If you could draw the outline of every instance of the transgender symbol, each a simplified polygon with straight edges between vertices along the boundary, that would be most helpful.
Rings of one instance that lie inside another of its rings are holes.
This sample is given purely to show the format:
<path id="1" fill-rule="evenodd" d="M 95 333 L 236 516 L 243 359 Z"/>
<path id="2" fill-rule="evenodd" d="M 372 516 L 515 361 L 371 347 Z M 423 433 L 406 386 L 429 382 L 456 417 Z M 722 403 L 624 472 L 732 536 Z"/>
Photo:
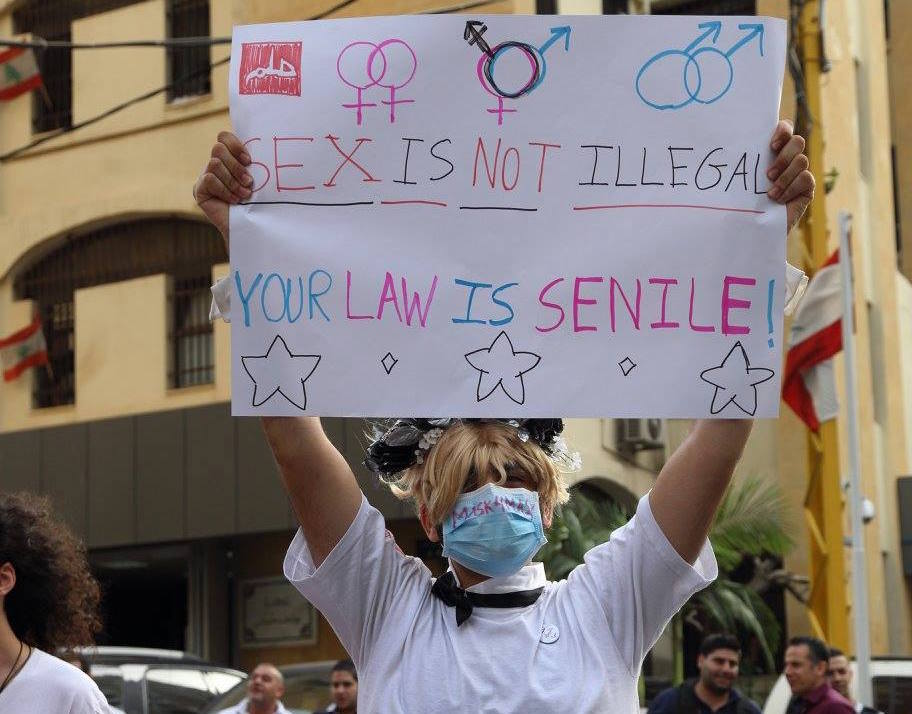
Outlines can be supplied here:
<path id="1" fill-rule="evenodd" d="M 551 37 L 539 47 L 521 41 L 505 41 L 491 48 L 483 37 L 488 28 L 480 21 L 466 21 L 464 39 L 471 45 L 475 45 L 483 52 L 476 65 L 476 71 L 479 81 L 486 92 L 497 98 L 498 105 L 496 109 L 490 108 L 485 111 L 498 115 L 498 125 L 503 125 L 503 114 L 517 112 L 517 109 L 504 109 L 504 99 L 515 99 L 528 94 L 535 90 L 544 80 L 547 68 L 545 54 L 548 49 L 559 40 L 564 39 L 565 51 L 569 51 L 569 43 L 571 30 L 570 26 L 551 27 Z M 519 80 L 515 72 L 510 78 L 498 80 L 495 77 L 495 67 L 498 60 L 508 54 L 516 55 L 517 51 L 528 63 L 528 69 L 520 59 Z M 513 87 L 506 86 L 513 79 Z"/>
<path id="2" fill-rule="evenodd" d="M 356 90 L 356 102 L 352 104 L 342 104 L 344 108 L 356 110 L 356 120 L 358 125 L 362 125 L 363 115 L 362 109 L 366 107 L 376 107 L 376 103 L 363 101 L 363 92 L 375 86 L 389 91 L 389 100 L 381 100 L 382 104 L 388 105 L 390 110 L 390 123 L 395 123 L 396 105 L 402 103 L 413 103 L 414 99 L 397 99 L 396 92 L 406 86 L 413 78 L 417 69 L 417 58 L 411 47 L 401 39 L 391 38 L 377 44 L 365 41 L 355 41 L 343 48 L 337 59 L 337 73 L 342 82 Z"/>
<path id="3" fill-rule="evenodd" d="M 762 58 L 764 28 L 763 24 L 738 24 L 739 30 L 750 30 L 725 52 L 710 46 L 698 46 L 711 35 L 713 46 L 718 40 L 722 25 L 720 21 L 698 23 L 698 28 L 705 31 L 683 49 L 667 49 L 651 57 L 640 69 L 636 77 L 636 91 L 641 100 L 649 106 L 658 110 L 680 109 L 694 102 L 701 104 L 711 104 L 726 94 L 734 80 L 734 70 L 730 57 L 755 37 L 759 37 L 759 50 Z"/>

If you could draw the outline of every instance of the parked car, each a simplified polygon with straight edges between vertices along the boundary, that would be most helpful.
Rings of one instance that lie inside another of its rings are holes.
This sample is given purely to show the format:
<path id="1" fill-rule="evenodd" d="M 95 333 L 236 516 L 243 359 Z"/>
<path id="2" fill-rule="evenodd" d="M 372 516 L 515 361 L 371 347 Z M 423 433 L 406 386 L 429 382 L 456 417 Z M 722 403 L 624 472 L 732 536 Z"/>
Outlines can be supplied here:
<path id="1" fill-rule="evenodd" d="M 912 658 L 873 658 L 871 664 L 871 669 L 874 699 L 872 706 L 886 714 L 909 714 L 912 710 Z M 776 682 L 763 708 L 763 714 L 784 714 L 791 696 L 790 686 L 782 674 Z M 850 662 L 856 674 L 853 678 L 852 694 L 855 695 L 854 684 L 857 679 L 856 663 Z"/>
<path id="2" fill-rule="evenodd" d="M 283 675 L 286 691 L 281 701 L 291 714 L 311 714 L 326 707 L 331 702 L 330 686 L 331 672 L 335 660 L 279 666 L 279 670 Z M 202 710 L 201 714 L 214 714 L 222 709 L 237 705 L 246 695 L 246 681 L 237 683 L 234 688 L 211 702 Z"/>
<path id="3" fill-rule="evenodd" d="M 77 649 L 77 653 L 86 664 L 90 675 L 96 682 L 111 706 L 130 714 L 196 714 L 212 700 L 246 679 L 243 672 L 210 664 L 195 655 L 175 650 L 101 646 Z"/>

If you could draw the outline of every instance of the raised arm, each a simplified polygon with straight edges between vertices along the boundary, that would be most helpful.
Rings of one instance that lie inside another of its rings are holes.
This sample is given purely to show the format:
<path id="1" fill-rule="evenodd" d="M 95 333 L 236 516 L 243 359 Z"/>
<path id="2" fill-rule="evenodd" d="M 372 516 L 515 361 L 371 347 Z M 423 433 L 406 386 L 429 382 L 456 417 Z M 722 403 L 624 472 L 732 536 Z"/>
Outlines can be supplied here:
<path id="1" fill-rule="evenodd" d="M 284 485 L 308 544 L 314 565 L 318 567 L 346 532 L 356 516 L 362 500 L 362 494 L 349 465 L 325 434 L 317 417 L 264 417 L 262 421 L 267 438 L 281 472 Z"/>
<path id="2" fill-rule="evenodd" d="M 676 551 L 688 562 L 694 563 L 707 536 L 714 517 L 748 438 L 753 422 L 749 420 L 720 420 L 698 421 L 689 435 L 664 466 L 650 495 L 650 505 L 657 523 Z M 805 143 L 802 137 L 794 135 L 791 124 L 783 120 L 778 124 L 770 141 L 771 149 L 778 154 L 766 174 L 772 183 L 768 197 L 787 206 L 787 227 L 790 231 L 798 222 L 814 195 L 815 180 L 808 170 L 808 158 L 803 154 Z"/>
<path id="3" fill-rule="evenodd" d="M 346 532 L 358 512 L 362 495 L 351 469 L 326 436 L 317 417 L 264 417 L 262 421 L 267 438 L 281 472 L 284 485 L 308 544 L 314 565 L 319 566 Z M 195 201 L 222 235 L 227 249 L 229 245 L 229 206 L 249 198 L 252 178 L 246 168 L 251 160 L 239 138 L 228 132 L 221 132 L 211 152 L 211 158 L 193 188 Z"/>
<path id="4" fill-rule="evenodd" d="M 650 495 L 649 504 L 657 523 L 668 540 L 683 559 L 690 563 L 695 561 L 706 539 L 713 519 L 745 445 L 753 424 L 752 420 L 719 420 L 697 420 L 692 431 L 665 464 Z"/>

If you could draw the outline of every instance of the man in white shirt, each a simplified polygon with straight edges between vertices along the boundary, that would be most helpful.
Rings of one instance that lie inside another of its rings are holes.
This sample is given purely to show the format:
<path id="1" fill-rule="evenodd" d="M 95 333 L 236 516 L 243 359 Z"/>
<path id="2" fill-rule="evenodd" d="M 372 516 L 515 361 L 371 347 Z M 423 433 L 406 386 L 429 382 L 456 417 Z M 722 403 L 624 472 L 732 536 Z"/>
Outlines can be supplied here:
<path id="1" fill-rule="evenodd" d="M 271 663 L 262 663 L 257 665 L 250 675 L 247 684 L 247 697 L 235 706 L 222 710 L 217 714 L 288 714 L 281 700 L 285 690 L 283 674 Z"/>
<path id="2" fill-rule="evenodd" d="M 99 588 L 89 569 L 84 546 L 62 521 L 53 516 L 48 498 L 24 492 L 13 494 L 0 492 L 0 714 L 111 714 L 108 704 L 96 684 L 84 672 L 50 653 L 79 644 L 91 643 L 100 623 L 97 615 Z"/>
<path id="3" fill-rule="evenodd" d="M 542 563 L 529 563 L 567 490 L 554 462 L 560 460 L 560 420 L 405 420 L 376 435 L 366 464 L 393 486 L 395 494 L 415 499 L 423 529 L 431 541 L 442 541 L 452 569 L 435 581 L 420 559 L 404 556 L 386 530 L 381 514 L 366 501 L 348 464 L 324 434 L 317 417 L 263 418 L 263 424 L 300 526 L 284 562 L 285 575 L 327 618 L 358 669 L 363 712 L 595 712 L 630 713 L 638 711 L 637 678 L 644 658 L 669 620 L 692 594 L 712 581 L 718 570 L 706 535 L 751 429 L 751 420 L 701 420 L 664 466 L 651 492 L 641 499 L 635 517 L 606 543 L 592 549 L 565 582 L 547 582 Z M 222 131 L 194 191 L 197 203 L 229 242 L 228 207 L 252 196 L 251 158 L 237 136 Z M 796 223 L 812 198 L 814 185 L 801 139 L 782 121 L 769 141 L 776 158 L 767 171 L 771 198 L 787 206 L 789 228 Z"/>

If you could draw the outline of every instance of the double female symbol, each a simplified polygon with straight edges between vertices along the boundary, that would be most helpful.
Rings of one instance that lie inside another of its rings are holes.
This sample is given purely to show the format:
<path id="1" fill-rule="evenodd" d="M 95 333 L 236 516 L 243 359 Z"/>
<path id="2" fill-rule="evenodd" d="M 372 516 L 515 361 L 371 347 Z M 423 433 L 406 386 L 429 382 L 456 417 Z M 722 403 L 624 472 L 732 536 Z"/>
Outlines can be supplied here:
<path id="1" fill-rule="evenodd" d="M 391 38 L 378 43 L 363 41 L 355 41 L 343 48 L 337 59 L 337 73 L 342 82 L 356 90 L 357 98 L 355 104 L 342 104 L 343 107 L 356 110 L 357 125 L 363 124 L 363 107 L 375 107 L 376 103 L 363 101 L 363 92 L 375 86 L 389 91 L 389 100 L 381 100 L 382 104 L 388 105 L 390 109 L 390 122 L 395 123 L 396 105 L 402 103 L 413 103 L 414 99 L 396 99 L 396 91 L 406 86 L 413 78 L 417 69 L 417 58 L 413 49 L 403 40 L 396 38 Z"/>

